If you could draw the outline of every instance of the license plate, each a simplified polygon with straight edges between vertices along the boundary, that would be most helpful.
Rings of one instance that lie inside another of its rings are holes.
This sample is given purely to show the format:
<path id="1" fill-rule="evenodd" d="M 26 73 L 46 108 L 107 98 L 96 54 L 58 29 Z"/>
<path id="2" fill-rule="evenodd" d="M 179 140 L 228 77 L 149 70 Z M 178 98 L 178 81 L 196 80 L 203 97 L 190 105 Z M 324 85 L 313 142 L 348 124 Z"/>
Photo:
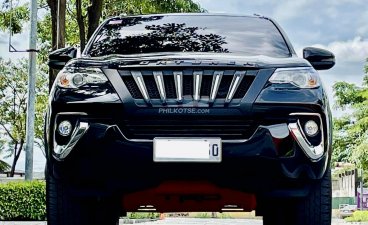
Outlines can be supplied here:
<path id="1" fill-rule="evenodd" d="M 221 162 L 222 156 L 221 138 L 205 138 L 201 139 L 189 138 L 155 138 L 153 144 L 153 151 L 154 149 L 153 160 L 156 162 Z"/>

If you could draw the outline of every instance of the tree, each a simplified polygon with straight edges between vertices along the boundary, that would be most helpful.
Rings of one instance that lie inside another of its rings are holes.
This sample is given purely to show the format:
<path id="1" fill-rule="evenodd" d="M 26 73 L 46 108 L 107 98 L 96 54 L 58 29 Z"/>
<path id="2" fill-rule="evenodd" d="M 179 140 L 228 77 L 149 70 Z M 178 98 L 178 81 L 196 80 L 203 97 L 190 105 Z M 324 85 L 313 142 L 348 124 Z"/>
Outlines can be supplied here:
<path id="1" fill-rule="evenodd" d="M 0 60 L 0 131 L 4 134 L 0 136 L 0 142 L 4 144 L 0 146 L 1 150 L 7 153 L 6 157 L 13 157 L 11 168 L 11 176 L 13 176 L 17 162 L 25 144 L 27 100 L 27 86 L 28 72 L 27 67 L 28 61 L 23 59 L 14 63 L 9 61 Z M 36 101 L 35 128 L 35 133 L 36 143 L 39 147 L 44 148 L 43 131 L 43 116 L 46 106 L 48 96 L 47 95 L 46 76 L 42 73 L 37 73 L 36 94 Z"/>
<path id="2" fill-rule="evenodd" d="M 333 146 L 334 151 L 333 156 L 333 160 L 338 161 L 349 161 L 361 165 L 364 169 L 368 169 L 368 159 L 367 155 L 368 151 L 368 64 L 365 68 L 366 75 L 365 75 L 363 83 L 361 87 L 345 82 L 338 82 L 333 85 L 336 99 L 336 108 L 343 109 L 349 108 L 354 110 L 353 112 L 342 117 L 334 120 L 334 130 L 335 128 Z"/>
<path id="3" fill-rule="evenodd" d="M 20 33 L 22 31 L 24 22 L 28 21 L 29 19 L 28 7 L 28 3 L 26 4 L 19 5 L 19 3 L 15 4 L 13 4 L 13 8 L 10 4 L 10 1 L 6 0 L 2 1 L 4 2 L 0 2 L 1 6 L 0 7 L 0 30 L 9 30 L 11 24 L 11 30 L 12 34 Z"/>

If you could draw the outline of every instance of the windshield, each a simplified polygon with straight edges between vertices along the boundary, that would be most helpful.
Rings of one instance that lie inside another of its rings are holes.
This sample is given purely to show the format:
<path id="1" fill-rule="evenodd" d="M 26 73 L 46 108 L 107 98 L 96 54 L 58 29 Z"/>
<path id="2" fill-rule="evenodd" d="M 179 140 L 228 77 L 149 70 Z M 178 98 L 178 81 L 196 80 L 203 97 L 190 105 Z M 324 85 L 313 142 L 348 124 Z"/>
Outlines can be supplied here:
<path id="1" fill-rule="evenodd" d="M 108 21 L 99 31 L 86 53 L 93 57 L 110 55 L 111 54 L 131 54 L 165 52 L 198 52 L 221 53 L 236 53 L 249 56 L 262 55 L 273 57 L 290 57 L 290 52 L 280 32 L 272 22 L 263 18 L 240 16 L 195 15 L 156 15 L 154 16 L 145 16 L 121 18 L 114 18 Z"/>

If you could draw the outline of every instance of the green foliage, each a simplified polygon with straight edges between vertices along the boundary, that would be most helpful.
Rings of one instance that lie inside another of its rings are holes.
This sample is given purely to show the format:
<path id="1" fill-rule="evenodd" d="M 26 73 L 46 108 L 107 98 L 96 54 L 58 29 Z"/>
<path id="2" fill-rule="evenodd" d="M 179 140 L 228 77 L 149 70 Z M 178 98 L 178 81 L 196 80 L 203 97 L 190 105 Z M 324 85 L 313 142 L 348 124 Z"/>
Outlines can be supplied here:
<path id="1" fill-rule="evenodd" d="M 2 172 L 6 171 L 10 169 L 10 166 L 4 161 L 0 160 L 0 172 Z"/>
<path id="2" fill-rule="evenodd" d="M 362 102 L 364 99 L 362 95 L 361 91 L 356 85 L 345 82 L 338 82 L 334 84 L 333 88 L 335 93 L 336 99 L 336 107 L 343 108 L 343 109 L 348 106 L 356 104 Z"/>
<path id="3" fill-rule="evenodd" d="M 196 3 L 191 0 L 127 0 L 123 1 L 115 0 L 105 0 L 104 4 L 103 19 L 107 18 L 111 16 L 118 16 L 124 14 L 130 15 L 139 14 L 167 13 L 193 12 L 204 12 L 205 10 L 201 8 L 199 4 Z"/>
<path id="4" fill-rule="evenodd" d="M 368 220 L 368 211 L 355 211 L 351 217 L 349 217 L 345 218 L 345 221 L 350 222 L 367 222 Z"/>
<path id="5" fill-rule="evenodd" d="M 37 181 L 31 182 L 11 182 L 3 184 L 0 184 L 0 220 L 46 220 L 46 191 L 45 182 Z"/>
<path id="6" fill-rule="evenodd" d="M 5 1 L 4 1 L 0 7 L 0 30 L 9 30 L 10 24 L 11 26 L 12 34 L 18 33 L 22 32 L 23 24 L 29 20 L 29 14 L 28 3 L 19 6 L 15 6 L 15 4 L 13 4 L 13 8 L 11 10 L 10 3 L 11 2 Z"/>
<path id="7" fill-rule="evenodd" d="M 368 75 L 366 75 L 361 87 L 345 82 L 336 82 L 333 87 L 335 95 L 336 103 L 335 108 L 344 110 L 349 109 L 353 111 L 343 117 L 334 119 L 333 156 L 333 161 L 342 161 L 356 163 L 364 169 L 368 169 L 368 159 L 366 156 L 368 152 Z M 366 66 L 364 71 L 368 72 L 368 67 Z"/>

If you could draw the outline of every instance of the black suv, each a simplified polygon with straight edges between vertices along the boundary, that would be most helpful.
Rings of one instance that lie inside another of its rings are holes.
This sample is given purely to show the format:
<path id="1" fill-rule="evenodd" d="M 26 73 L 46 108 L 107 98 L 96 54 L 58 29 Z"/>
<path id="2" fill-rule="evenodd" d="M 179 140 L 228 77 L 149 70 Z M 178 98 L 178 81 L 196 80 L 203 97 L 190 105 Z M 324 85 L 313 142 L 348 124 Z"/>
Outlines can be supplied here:
<path id="1" fill-rule="evenodd" d="M 331 115 L 328 100 L 317 70 L 330 69 L 335 63 L 334 55 L 328 51 L 310 47 L 303 50 L 303 58 L 298 58 L 288 38 L 276 22 L 268 17 L 207 14 L 166 14 L 110 18 L 101 24 L 89 41 L 81 56 L 77 57 L 77 50 L 71 47 L 58 50 L 50 54 L 49 66 L 54 69 L 61 69 L 52 88 L 46 121 L 47 157 L 47 199 L 48 221 L 49 225 L 94 224 L 116 224 L 120 216 L 132 211 L 178 212 L 183 211 L 247 211 L 256 210 L 257 215 L 263 215 L 264 224 L 302 225 L 326 225 L 331 223 L 331 179 L 330 174 L 331 138 Z"/>

